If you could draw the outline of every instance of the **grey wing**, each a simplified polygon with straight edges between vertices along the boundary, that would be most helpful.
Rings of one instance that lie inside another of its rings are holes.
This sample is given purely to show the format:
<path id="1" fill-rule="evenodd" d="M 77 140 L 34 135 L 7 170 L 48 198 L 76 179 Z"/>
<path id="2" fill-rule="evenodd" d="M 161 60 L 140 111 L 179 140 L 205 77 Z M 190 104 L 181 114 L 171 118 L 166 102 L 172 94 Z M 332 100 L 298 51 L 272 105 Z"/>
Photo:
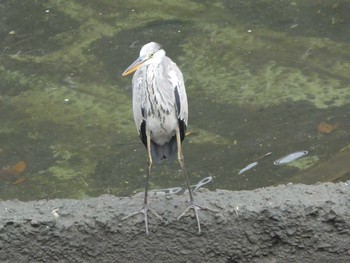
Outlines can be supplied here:
<path id="1" fill-rule="evenodd" d="M 169 59 L 170 62 L 168 66 L 168 77 L 171 84 L 172 85 L 172 89 L 173 95 L 175 99 L 175 105 L 177 113 L 179 127 L 180 133 L 181 141 L 183 141 L 185 137 L 186 129 L 188 122 L 188 107 L 187 96 L 183 78 L 183 76 L 180 70 L 174 62 L 173 62 Z"/>
<path id="2" fill-rule="evenodd" d="M 187 96 L 183 78 L 183 76 L 176 64 L 169 59 L 170 61 L 168 68 L 168 77 L 173 88 L 173 92 L 175 97 L 175 105 L 177 110 L 177 114 L 180 121 L 183 121 L 186 126 L 188 122 L 188 107 Z"/>
<path id="3" fill-rule="evenodd" d="M 133 115 L 136 127 L 139 133 L 140 137 L 142 141 L 145 145 L 147 144 L 146 140 L 145 125 L 145 107 L 146 101 L 145 86 L 146 74 L 145 70 L 141 69 L 137 70 L 139 71 L 136 71 L 133 77 L 132 81 L 132 85 L 133 109 Z"/>

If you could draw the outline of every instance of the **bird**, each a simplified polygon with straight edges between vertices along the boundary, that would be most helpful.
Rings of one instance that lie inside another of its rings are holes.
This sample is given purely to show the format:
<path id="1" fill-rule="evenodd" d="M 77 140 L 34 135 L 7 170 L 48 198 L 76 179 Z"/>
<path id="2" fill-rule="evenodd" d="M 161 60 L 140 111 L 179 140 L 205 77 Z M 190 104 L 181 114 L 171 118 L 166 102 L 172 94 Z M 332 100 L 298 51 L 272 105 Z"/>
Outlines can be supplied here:
<path id="1" fill-rule="evenodd" d="M 162 217 L 155 212 L 149 205 L 148 198 L 148 186 L 151 175 L 152 164 L 167 159 L 171 160 L 177 157 L 183 175 L 185 179 L 189 195 L 189 205 L 177 219 L 181 219 L 189 210 L 193 209 L 197 222 L 198 232 L 201 233 L 201 227 L 199 219 L 198 211 L 205 208 L 195 203 L 193 194 L 186 171 L 184 159 L 182 151 L 182 142 L 185 138 L 188 121 L 188 105 L 187 96 L 182 73 L 178 67 L 170 58 L 166 56 L 166 51 L 157 42 L 150 42 L 141 48 L 139 56 L 122 74 L 123 77 L 135 72 L 132 79 L 132 93 L 133 115 L 136 127 L 140 138 L 147 150 L 147 161 L 148 167 L 144 195 L 144 201 L 142 206 L 139 210 L 124 217 L 124 219 L 134 216 L 138 214 L 143 214 L 145 224 L 146 234 L 149 235 L 148 220 L 148 211 L 162 221 Z"/>

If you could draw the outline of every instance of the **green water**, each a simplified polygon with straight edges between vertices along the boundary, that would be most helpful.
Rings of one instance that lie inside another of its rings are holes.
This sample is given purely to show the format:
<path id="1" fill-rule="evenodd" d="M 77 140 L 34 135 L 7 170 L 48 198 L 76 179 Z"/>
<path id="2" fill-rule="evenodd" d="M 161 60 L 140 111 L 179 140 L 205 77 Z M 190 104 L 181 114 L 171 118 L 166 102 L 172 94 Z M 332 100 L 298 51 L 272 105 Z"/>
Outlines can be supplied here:
<path id="1" fill-rule="evenodd" d="M 44 198 L 80 198 L 108 193 L 123 196 L 142 191 L 145 178 L 146 152 L 138 137 L 131 113 L 131 77 L 122 78 L 121 73 L 138 55 L 141 45 L 151 41 L 159 42 L 184 73 L 189 101 L 189 134 L 183 146 L 186 165 L 192 184 L 209 175 L 214 179 L 207 187 L 235 190 L 252 189 L 287 182 L 305 170 L 324 163 L 342 149 L 350 146 L 350 22 L 348 18 L 350 1 L 273 1 L 265 0 L 243 1 L 119 1 L 112 0 L 76 1 L 43 0 L 32 1 L 7 0 L 0 3 L 0 199 L 34 200 Z M 177 163 L 164 163 L 154 167 L 151 188 L 162 188 L 182 186 L 184 182 Z M 306 149 L 310 152 L 304 159 L 286 166 L 274 166 L 273 161 L 289 153 Z M 339 127 L 330 134 L 320 134 L 316 128 L 323 121 L 332 124 L 339 123 Z M 260 161 L 259 165 L 239 176 L 238 171 L 269 151 L 273 153 Z M 7 172 L 21 160 L 28 165 L 23 172 Z"/>

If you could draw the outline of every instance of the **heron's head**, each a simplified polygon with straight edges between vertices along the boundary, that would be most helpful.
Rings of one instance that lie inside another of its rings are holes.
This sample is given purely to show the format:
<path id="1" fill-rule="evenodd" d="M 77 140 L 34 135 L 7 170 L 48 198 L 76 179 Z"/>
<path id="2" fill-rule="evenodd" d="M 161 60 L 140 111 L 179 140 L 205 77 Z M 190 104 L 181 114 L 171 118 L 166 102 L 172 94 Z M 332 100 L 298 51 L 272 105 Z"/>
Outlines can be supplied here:
<path id="1" fill-rule="evenodd" d="M 142 47 L 141 49 L 139 58 L 134 61 L 123 73 L 122 76 L 125 76 L 135 71 L 141 67 L 153 63 L 155 63 L 165 56 L 165 52 L 158 43 L 154 42 L 150 42 Z"/>

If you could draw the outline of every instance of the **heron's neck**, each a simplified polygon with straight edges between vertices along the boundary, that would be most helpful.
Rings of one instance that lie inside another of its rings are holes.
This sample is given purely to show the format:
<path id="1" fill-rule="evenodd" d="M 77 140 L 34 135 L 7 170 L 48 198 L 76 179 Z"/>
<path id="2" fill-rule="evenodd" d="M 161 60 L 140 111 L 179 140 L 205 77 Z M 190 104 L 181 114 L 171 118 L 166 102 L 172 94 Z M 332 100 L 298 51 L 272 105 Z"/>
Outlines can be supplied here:
<path id="1" fill-rule="evenodd" d="M 163 49 L 162 49 L 158 51 L 153 55 L 152 59 L 150 59 L 151 62 L 149 63 L 152 63 L 159 64 L 164 57 L 165 57 L 166 53 Z"/>
<path id="2" fill-rule="evenodd" d="M 153 65 L 157 65 L 157 64 L 161 63 L 161 61 L 165 56 L 166 54 L 164 50 L 162 49 L 158 51 L 153 55 L 153 57 L 147 60 L 143 63 L 143 66 Z"/>

